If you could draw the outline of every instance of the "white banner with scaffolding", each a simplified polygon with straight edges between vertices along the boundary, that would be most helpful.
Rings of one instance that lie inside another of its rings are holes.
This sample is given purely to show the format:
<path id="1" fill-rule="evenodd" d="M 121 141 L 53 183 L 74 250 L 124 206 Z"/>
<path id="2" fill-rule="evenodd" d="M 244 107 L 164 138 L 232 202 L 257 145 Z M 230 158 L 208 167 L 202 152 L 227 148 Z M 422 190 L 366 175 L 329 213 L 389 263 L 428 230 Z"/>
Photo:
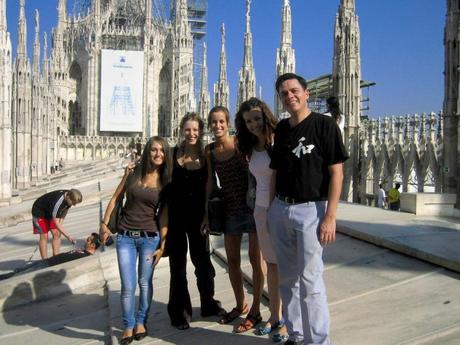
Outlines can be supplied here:
<path id="1" fill-rule="evenodd" d="M 100 131 L 131 132 L 141 132 L 142 130 L 143 79 L 144 59 L 144 53 L 139 51 L 101 50 L 101 87 L 100 110 Z"/>

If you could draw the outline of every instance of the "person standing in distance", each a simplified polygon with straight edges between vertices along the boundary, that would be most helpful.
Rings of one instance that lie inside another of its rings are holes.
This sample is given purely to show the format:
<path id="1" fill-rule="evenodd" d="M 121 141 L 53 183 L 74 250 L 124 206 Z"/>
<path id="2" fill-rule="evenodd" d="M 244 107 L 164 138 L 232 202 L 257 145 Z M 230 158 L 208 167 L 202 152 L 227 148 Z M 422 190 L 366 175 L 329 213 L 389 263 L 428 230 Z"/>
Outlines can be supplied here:
<path id="1" fill-rule="evenodd" d="M 378 196 L 377 201 L 379 209 L 380 208 L 385 209 L 386 205 L 386 194 L 382 184 L 379 184 Z"/>
<path id="2" fill-rule="evenodd" d="M 399 211 L 400 209 L 400 194 L 399 189 L 401 185 L 399 184 L 401 183 L 396 183 L 394 188 L 391 188 L 388 193 L 389 209 L 395 211 Z"/>
<path id="3" fill-rule="evenodd" d="M 276 89 L 281 101 L 291 117 L 280 122 L 275 131 L 274 144 L 270 166 L 276 172 L 275 197 L 269 209 L 268 222 L 273 242 L 278 264 L 280 290 L 289 338 L 285 344 L 290 345 L 310 344 L 323 345 L 330 345 L 329 330 L 330 319 L 325 286 L 322 275 L 324 267 L 322 258 L 323 246 L 334 242 L 336 229 L 336 212 L 343 182 L 343 163 L 348 157 L 338 126 L 332 118 L 311 111 L 308 106 L 309 93 L 305 79 L 293 73 L 280 75 L 276 82 Z"/>
<path id="4" fill-rule="evenodd" d="M 327 104 L 327 111 L 324 115 L 332 117 L 335 121 L 339 127 L 343 138 L 344 134 L 345 122 L 345 117 L 342 113 L 340 109 L 339 101 L 338 101 L 337 97 L 329 97 L 326 102 Z"/>
<path id="5" fill-rule="evenodd" d="M 42 260 L 48 258 L 48 233 L 50 230 L 53 236 L 52 244 L 53 256 L 59 254 L 61 243 L 61 234 L 65 236 L 71 243 L 75 244 L 77 242 L 67 232 L 63 226 L 64 219 L 70 207 L 74 206 L 82 201 L 82 195 L 80 191 L 75 188 L 70 190 L 58 190 L 44 194 L 35 201 L 32 207 L 32 212 L 33 234 L 40 234 L 39 243 L 39 249 Z"/>

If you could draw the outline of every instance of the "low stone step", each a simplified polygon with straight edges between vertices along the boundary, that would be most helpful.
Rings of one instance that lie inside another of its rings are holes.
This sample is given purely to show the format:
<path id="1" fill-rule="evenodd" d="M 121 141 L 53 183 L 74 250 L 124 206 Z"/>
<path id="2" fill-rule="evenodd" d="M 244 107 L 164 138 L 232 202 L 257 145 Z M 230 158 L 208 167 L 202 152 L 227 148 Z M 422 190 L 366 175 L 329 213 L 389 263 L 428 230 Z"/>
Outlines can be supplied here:
<path id="1" fill-rule="evenodd" d="M 69 294 L 81 293 L 105 286 L 107 280 L 117 278 L 110 276 L 114 271 L 110 269 L 103 270 L 108 267 L 108 262 L 113 262 L 116 256 L 116 252 L 114 248 L 109 248 L 103 253 L 98 253 L 94 255 L 61 264 L 25 274 L 18 274 L 1 282 L 0 287 L 0 310 L 5 311 L 13 309 L 20 306 L 45 300 L 49 300 Z"/>

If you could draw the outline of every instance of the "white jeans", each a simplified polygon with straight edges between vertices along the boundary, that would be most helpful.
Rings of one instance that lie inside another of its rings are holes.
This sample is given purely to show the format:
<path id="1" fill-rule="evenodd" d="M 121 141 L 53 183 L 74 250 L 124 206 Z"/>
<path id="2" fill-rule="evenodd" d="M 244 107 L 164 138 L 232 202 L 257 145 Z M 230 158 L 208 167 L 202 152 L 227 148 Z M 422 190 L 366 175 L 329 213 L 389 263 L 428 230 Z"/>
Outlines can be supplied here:
<path id="1" fill-rule="evenodd" d="M 283 312 L 290 339 L 294 341 L 304 340 L 305 345 L 329 345 L 329 327 L 330 319 L 325 286 L 322 275 L 323 271 L 322 248 L 318 239 L 319 227 L 326 210 L 326 201 L 304 203 L 291 205 L 275 198 L 270 207 L 268 215 L 268 221 L 270 232 L 278 263 L 280 293 L 283 304 Z"/>

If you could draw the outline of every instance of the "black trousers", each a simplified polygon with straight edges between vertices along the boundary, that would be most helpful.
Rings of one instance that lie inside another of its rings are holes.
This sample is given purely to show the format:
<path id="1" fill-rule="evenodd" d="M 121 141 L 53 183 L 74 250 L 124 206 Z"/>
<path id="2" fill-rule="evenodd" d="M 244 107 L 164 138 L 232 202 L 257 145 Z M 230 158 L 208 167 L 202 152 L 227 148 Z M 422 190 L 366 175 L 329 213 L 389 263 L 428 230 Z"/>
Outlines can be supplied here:
<path id="1" fill-rule="evenodd" d="M 201 220 L 192 220 L 183 213 L 180 217 L 174 217 L 175 221 L 171 222 L 167 237 L 167 253 L 169 254 L 170 276 L 170 289 L 169 300 L 167 309 L 173 326 L 178 326 L 190 321 L 192 314 L 192 308 L 186 275 L 187 257 L 187 251 L 189 246 L 191 260 L 195 268 L 195 273 L 197 280 L 197 286 L 200 294 L 201 306 L 201 311 L 206 310 L 213 309 L 218 302 L 214 300 L 214 283 L 215 271 L 210 258 L 209 237 L 201 235 L 200 230 Z"/>

